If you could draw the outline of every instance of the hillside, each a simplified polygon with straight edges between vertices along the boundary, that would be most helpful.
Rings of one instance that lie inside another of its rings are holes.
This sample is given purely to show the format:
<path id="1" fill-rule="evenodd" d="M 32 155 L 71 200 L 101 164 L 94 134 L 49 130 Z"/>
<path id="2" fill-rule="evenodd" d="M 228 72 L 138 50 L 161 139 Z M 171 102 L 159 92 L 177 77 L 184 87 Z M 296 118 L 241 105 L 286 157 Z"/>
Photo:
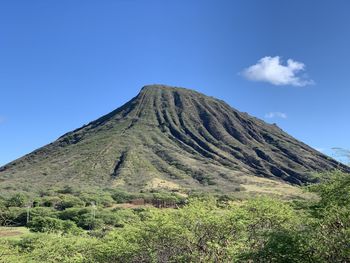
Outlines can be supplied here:
<path id="1" fill-rule="evenodd" d="M 120 108 L 78 129 L 64 135 L 53 142 L 27 155 L 0 168 L 1 189 L 9 192 L 21 190 L 30 192 L 55 186 L 73 185 L 92 188 L 119 187 L 129 191 L 164 189 L 183 192 L 195 189 L 225 193 L 242 190 L 249 192 L 260 192 L 291 191 L 293 185 L 301 185 L 312 181 L 311 172 L 331 170 L 336 168 L 350 173 L 350 168 L 324 155 L 290 136 L 275 125 L 271 125 L 232 108 L 222 101 L 191 90 L 160 85 L 145 86 L 137 96 Z"/>

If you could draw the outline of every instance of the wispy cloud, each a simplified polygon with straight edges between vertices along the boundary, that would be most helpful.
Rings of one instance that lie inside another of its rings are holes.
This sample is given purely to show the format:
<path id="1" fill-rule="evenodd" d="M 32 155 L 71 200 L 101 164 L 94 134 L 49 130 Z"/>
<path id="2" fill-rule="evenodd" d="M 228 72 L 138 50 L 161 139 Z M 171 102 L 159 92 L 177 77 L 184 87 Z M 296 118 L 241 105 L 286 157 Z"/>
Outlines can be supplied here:
<path id="1" fill-rule="evenodd" d="M 0 123 L 1 125 L 4 121 L 5 123 L 5 118 L 1 116 L 0 117 Z"/>
<path id="2" fill-rule="evenodd" d="M 331 149 L 334 151 L 336 155 L 348 158 L 350 159 L 350 150 L 339 147 L 332 147 Z"/>
<path id="3" fill-rule="evenodd" d="M 247 79 L 253 81 L 267 82 L 271 84 L 280 86 L 285 85 L 300 86 L 304 86 L 314 84 L 314 81 L 308 78 L 305 73 L 300 75 L 305 69 L 305 64 L 301 62 L 296 61 L 292 59 L 288 59 L 286 65 L 283 65 L 281 60 L 279 56 L 271 57 L 267 56 L 260 59 L 256 64 L 249 67 L 243 70 L 242 75 Z"/>
<path id="4" fill-rule="evenodd" d="M 350 165 L 350 150 L 339 147 L 332 147 L 331 150 L 333 150 L 334 154 L 332 157 L 341 162 L 345 164 Z"/>
<path id="5" fill-rule="evenodd" d="M 265 118 L 278 118 L 287 119 L 287 117 L 288 117 L 286 113 L 280 112 L 270 112 L 266 114 L 265 113 Z"/>

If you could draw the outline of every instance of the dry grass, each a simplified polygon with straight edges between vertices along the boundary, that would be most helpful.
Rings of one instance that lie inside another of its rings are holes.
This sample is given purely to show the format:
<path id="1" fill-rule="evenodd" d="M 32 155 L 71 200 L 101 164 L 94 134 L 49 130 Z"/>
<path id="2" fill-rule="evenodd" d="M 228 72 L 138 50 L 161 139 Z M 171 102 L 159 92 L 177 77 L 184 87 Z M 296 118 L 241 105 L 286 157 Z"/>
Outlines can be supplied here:
<path id="1" fill-rule="evenodd" d="M 179 190 L 181 189 L 180 185 L 177 184 L 171 181 L 170 181 L 163 179 L 158 178 L 154 178 L 150 181 L 148 182 L 145 189 L 150 190 L 155 189 L 172 190 Z"/>
<path id="2" fill-rule="evenodd" d="M 298 198 L 311 200 L 309 199 L 315 199 L 318 197 L 314 194 L 304 190 L 300 187 L 273 180 L 268 180 L 270 179 L 249 176 L 246 183 L 242 185 L 245 189 L 248 194 L 265 194 L 279 196 L 283 198 L 291 199 Z"/>
<path id="3" fill-rule="evenodd" d="M 27 228 L 23 227 L 0 227 L 0 239 L 3 238 L 8 238 L 12 239 L 14 238 L 18 238 L 24 235 L 29 233 L 29 231 Z"/>

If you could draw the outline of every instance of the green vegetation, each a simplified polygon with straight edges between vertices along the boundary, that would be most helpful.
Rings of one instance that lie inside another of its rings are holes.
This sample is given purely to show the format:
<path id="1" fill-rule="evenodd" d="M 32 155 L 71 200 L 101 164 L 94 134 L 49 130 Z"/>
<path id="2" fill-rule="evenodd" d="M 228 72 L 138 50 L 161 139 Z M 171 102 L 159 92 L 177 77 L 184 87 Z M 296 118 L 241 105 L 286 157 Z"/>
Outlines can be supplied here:
<path id="1" fill-rule="evenodd" d="M 81 192 L 70 188 L 50 190 L 33 200 L 21 195 L 17 195 L 0 199 L 0 224 L 7 227 L 0 228 L 0 262 L 163 262 L 350 262 L 350 178 L 348 174 L 333 172 L 320 177 L 321 184 L 309 186 L 308 190 L 320 196 L 317 200 L 302 200 L 286 201 L 262 196 L 245 200 L 237 200 L 229 195 L 215 197 L 206 195 L 191 196 L 185 199 L 177 194 L 164 192 L 131 194 L 118 190 L 90 193 Z M 31 233 L 25 233 L 23 226 L 29 229 Z M 162 209 L 154 207 L 161 204 Z M 27 204 L 32 204 L 30 210 Z"/>

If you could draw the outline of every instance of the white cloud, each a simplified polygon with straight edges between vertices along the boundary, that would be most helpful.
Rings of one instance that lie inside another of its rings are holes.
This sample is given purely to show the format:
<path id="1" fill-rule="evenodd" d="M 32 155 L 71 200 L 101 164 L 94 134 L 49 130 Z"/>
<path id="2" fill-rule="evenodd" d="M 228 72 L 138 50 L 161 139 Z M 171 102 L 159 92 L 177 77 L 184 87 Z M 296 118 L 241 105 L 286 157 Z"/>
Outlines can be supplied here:
<path id="1" fill-rule="evenodd" d="M 257 64 L 251 66 L 243 70 L 242 75 L 249 80 L 256 81 L 267 82 L 272 84 L 281 86 L 281 85 L 304 86 L 314 84 L 314 81 L 308 78 L 305 74 L 303 75 L 299 74 L 305 70 L 305 64 L 300 62 L 295 61 L 292 59 L 288 59 L 286 65 L 282 65 L 282 62 L 279 56 L 272 57 L 267 56 L 260 59 Z"/>
<path id="2" fill-rule="evenodd" d="M 266 114 L 265 113 L 265 118 L 280 118 L 285 119 L 287 118 L 287 114 L 286 113 L 278 112 L 270 112 Z"/>

